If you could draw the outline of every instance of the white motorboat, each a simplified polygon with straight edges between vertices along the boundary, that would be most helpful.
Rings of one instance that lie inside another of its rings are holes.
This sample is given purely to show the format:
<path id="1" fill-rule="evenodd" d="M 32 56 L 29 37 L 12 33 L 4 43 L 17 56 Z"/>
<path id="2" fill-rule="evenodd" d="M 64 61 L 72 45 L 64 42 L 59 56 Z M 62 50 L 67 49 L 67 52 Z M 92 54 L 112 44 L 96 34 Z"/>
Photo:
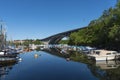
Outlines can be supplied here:
<path id="1" fill-rule="evenodd" d="M 101 50 L 94 50 L 89 54 L 87 55 L 90 57 L 96 58 L 95 59 L 96 61 L 101 60 L 112 60 L 116 59 L 116 56 L 120 55 L 120 54 L 115 51 Z"/>

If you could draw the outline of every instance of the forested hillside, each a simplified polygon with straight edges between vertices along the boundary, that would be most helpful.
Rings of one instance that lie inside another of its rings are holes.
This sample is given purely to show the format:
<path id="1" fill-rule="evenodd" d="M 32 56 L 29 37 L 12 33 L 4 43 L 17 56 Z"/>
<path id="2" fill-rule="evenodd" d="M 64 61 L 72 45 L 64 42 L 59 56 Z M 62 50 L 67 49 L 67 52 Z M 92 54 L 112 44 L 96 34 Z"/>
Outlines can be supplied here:
<path id="1" fill-rule="evenodd" d="M 119 0 L 114 8 L 109 8 L 108 10 L 104 10 L 103 14 L 97 19 L 90 22 L 88 26 L 87 27 L 87 28 L 80 30 L 77 32 L 75 32 L 70 35 L 69 42 L 70 45 L 88 45 L 100 48 L 111 49 L 118 49 L 116 50 L 120 49 L 119 47 L 120 45 L 120 2 Z"/>

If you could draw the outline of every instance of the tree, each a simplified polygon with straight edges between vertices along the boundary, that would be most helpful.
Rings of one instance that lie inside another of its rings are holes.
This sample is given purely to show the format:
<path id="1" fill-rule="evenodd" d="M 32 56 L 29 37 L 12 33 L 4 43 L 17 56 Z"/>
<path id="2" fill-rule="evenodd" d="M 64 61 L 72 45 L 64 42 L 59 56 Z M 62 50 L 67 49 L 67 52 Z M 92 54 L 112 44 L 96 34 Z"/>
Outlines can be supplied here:
<path id="1" fill-rule="evenodd" d="M 36 39 L 33 43 L 33 44 L 38 45 L 42 44 L 42 42 L 38 39 Z"/>
<path id="2" fill-rule="evenodd" d="M 90 45 L 95 47 L 104 48 L 109 48 L 107 49 L 111 48 L 109 49 L 117 48 L 115 49 L 119 48 L 120 42 L 120 35 L 119 37 L 120 33 L 120 0 L 117 3 L 115 8 L 109 8 L 109 9 L 104 11 L 102 15 L 100 16 L 101 17 L 95 20 L 92 20 L 88 26 L 87 27 L 87 28 L 82 29 L 77 32 L 71 33 L 69 40 L 69 43 L 75 45 Z"/>

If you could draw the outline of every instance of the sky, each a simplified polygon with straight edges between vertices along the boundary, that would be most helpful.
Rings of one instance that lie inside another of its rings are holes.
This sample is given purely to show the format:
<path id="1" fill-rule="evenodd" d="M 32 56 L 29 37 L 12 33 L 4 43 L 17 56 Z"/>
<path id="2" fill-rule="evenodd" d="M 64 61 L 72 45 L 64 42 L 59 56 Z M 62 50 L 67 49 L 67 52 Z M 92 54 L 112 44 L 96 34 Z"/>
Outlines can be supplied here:
<path id="1" fill-rule="evenodd" d="M 115 6 L 116 2 L 116 0 L 0 0 L 0 19 L 4 21 L 6 25 L 8 39 L 16 40 L 31 39 L 42 39 L 58 33 L 59 33 L 74 29 L 87 26 L 90 22 L 90 21 L 98 18 L 102 15 L 103 11 Z"/>

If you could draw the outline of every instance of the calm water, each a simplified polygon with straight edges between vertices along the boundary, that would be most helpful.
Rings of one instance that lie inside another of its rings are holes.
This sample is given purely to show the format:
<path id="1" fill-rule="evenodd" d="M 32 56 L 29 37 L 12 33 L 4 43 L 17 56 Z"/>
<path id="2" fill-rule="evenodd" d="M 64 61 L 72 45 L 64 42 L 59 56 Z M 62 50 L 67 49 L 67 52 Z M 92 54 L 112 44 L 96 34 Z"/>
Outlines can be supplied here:
<path id="1" fill-rule="evenodd" d="M 1 68 L 4 68 L 6 70 L 5 73 L 2 74 L 2 71 L 0 75 L 0 80 L 98 80 L 101 78 L 97 76 L 97 73 L 101 75 L 102 75 L 106 72 L 104 71 L 99 71 L 101 70 L 95 71 L 91 71 L 93 70 L 97 70 L 93 68 L 92 68 L 86 64 L 78 62 L 70 61 L 68 61 L 64 58 L 53 55 L 46 52 L 41 51 L 37 52 L 38 51 L 32 51 L 34 52 L 25 53 L 20 55 L 22 59 L 22 61 L 17 63 L 18 64 L 12 64 L 7 66 L 1 67 L 0 66 L 1 70 L 0 68 L 1 72 L 3 69 Z M 36 57 L 34 56 L 34 54 L 38 54 L 40 56 Z"/>

